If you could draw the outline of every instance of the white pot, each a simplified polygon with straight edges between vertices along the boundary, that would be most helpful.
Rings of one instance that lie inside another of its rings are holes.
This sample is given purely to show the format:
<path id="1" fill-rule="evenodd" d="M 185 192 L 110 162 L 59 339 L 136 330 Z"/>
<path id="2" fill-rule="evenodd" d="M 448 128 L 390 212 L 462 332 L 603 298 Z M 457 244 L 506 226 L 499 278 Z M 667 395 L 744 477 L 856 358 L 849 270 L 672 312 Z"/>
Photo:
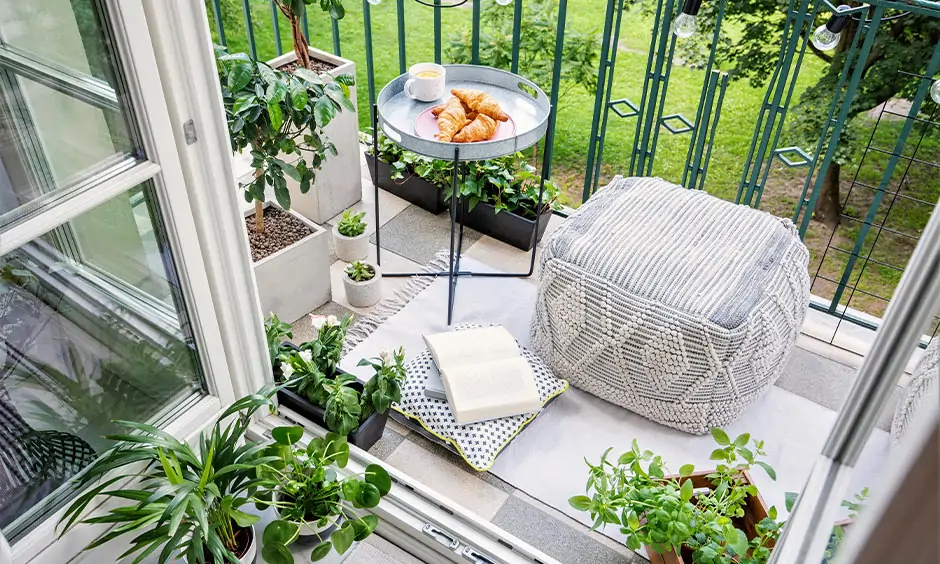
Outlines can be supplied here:
<path id="1" fill-rule="evenodd" d="M 289 213 L 307 225 L 312 231 L 311 235 L 254 263 L 253 268 L 257 285 L 262 313 L 266 316 L 273 312 L 283 321 L 293 322 L 331 300 L 329 234 L 322 228 L 292 210 Z M 254 210 L 244 212 L 247 217 Z M 266 202 L 264 208 L 273 204 Z"/>
<path id="2" fill-rule="evenodd" d="M 367 258 L 369 250 L 369 237 L 367 231 L 356 237 L 348 237 L 341 234 L 338 229 L 338 224 L 335 224 L 332 229 L 333 239 L 337 258 L 345 262 L 351 262 Z"/>
<path id="3" fill-rule="evenodd" d="M 360 308 L 367 308 L 373 306 L 381 300 L 381 272 L 378 266 L 371 263 L 366 263 L 374 269 L 375 275 L 372 279 L 366 281 L 358 282 L 351 279 L 346 274 L 344 268 L 343 277 L 343 281 L 345 293 L 349 305 Z"/>
<path id="4" fill-rule="evenodd" d="M 244 555 L 238 559 L 240 564 L 253 564 L 256 558 L 258 542 L 257 541 L 257 533 L 253 525 L 249 529 L 251 537 L 250 543 L 248 549 Z"/>
<path id="5" fill-rule="evenodd" d="M 298 182 L 286 177 L 291 196 L 291 208 L 317 223 L 324 223 L 360 200 L 362 195 L 361 164 L 360 159 L 358 114 L 344 109 L 325 128 L 326 137 L 336 146 L 338 155 L 328 155 L 322 167 L 316 174 L 315 182 L 307 194 L 301 194 Z M 309 51 L 312 58 L 338 65 L 327 73 L 334 77 L 345 73 L 356 77 L 355 64 L 351 61 L 311 47 Z M 271 67 L 275 68 L 296 60 L 296 55 L 292 51 L 267 62 Z M 356 105 L 356 87 L 351 87 L 350 100 Z"/>

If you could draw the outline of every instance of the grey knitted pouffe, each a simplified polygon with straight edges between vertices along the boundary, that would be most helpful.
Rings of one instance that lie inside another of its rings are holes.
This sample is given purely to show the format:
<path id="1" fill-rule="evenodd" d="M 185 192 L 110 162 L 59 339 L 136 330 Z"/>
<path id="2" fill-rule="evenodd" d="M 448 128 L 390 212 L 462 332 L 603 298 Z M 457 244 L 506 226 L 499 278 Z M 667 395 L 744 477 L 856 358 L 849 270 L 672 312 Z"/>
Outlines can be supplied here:
<path id="1" fill-rule="evenodd" d="M 791 222 L 658 179 L 617 177 L 568 218 L 547 242 L 540 259 L 541 275 L 531 334 L 531 345 L 557 376 L 569 380 L 570 384 L 664 425 L 699 435 L 731 421 L 776 382 L 800 329 L 809 299 L 808 252 Z"/>
<path id="2" fill-rule="evenodd" d="M 940 394 L 940 339 L 933 338 L 924 353 L 903 392 L 896 408 L 891 428 L 891 438 L 894 443 L 900 442 L 904 435 L 918 415 L 930 412 L 923 404 L 932 401 L 936 403 Z"/>

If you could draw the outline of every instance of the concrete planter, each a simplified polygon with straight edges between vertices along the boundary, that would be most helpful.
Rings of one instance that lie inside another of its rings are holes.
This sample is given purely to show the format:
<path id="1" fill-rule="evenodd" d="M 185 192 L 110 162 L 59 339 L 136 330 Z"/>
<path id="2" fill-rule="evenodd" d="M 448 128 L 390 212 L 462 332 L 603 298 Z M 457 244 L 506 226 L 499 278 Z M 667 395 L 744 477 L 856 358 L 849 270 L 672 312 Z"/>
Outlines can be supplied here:
<path id="1" fill-rule="evenodd" d="M 253 267 L 263 314 L 266 316 L 273 312 L 283 321 L 292 322 L 331 300 L 329 234 L 323 229 L 297 213 L 289 211 L 289 213 L 307 225 L 312 231 L 311 235 L 254 263 Z M 254 210 L 245 212 L 247 218 Z M 264 208 L 273 204 L 266 202 Z"/>
<path id="2" fill-rule="evenodd" d="M 291 208 L 312 221 L 322 224 L 360 200 L 362 189 L 360 169 L 360 155 L 358 133 L 358 114 L 344 110 L 335 117 L 325 128 L 326 137 L 335 145 L 338 152 L 336 156 L 329 155 L 321 169 L 317 172 L 315 181 L 308 194 L 301 194 L 299 183 L 289 178 L 286 179 L 291 195 Z M 338 65 L 327 74 L 334 77 L 344 73 L 356 77 L 355 65 L 352 61 L 338 57 L 311 47 L 309 51 L 312 58 Z M 268 61 L 272 69 L 295 61 L 297 56 L 291 52 Z M 350 99 L 356 105 L 356 87 L 351 87 Z"/>
<path id="3" fill-rule="evenodd" d="M 351 262 L 367 258 L 369 250 L 369 237 L 366 232 L 354 237 L 347 237 L 338 232 L 338 224 L 333 226 L 332 232 L 336 255 L 338 259 L 347 262 Z"/>
<path id="4" fill-rule="evenodd" d="M 366 308 L 373 306 L 381 300 L 381 271 L 377 265 L 370 263 L 366 263 L 374 269 L 375 275 L 372 279 L 366 281 L 358 282 L 351 279 L 343 272 L 343 279 L 344 288 L 348 303 L 353 307 Z"/>

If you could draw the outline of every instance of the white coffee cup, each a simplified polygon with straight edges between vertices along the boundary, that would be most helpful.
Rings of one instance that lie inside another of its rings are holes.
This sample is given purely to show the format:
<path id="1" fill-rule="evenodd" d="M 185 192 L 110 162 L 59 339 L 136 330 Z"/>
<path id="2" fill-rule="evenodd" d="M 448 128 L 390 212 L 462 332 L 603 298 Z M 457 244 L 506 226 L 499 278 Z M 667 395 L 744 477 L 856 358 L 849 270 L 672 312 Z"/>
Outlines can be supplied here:
<path id="1" fill-rule="evenodd" d="M 443 66 L 432 63 L 419 63 L 412 66 L 409 70 L 409 77 L 404 86 L 404 94 L 410 98 L 425 102 L 435 101 L 441 99 L 445 93 L 446 70 Z"/>

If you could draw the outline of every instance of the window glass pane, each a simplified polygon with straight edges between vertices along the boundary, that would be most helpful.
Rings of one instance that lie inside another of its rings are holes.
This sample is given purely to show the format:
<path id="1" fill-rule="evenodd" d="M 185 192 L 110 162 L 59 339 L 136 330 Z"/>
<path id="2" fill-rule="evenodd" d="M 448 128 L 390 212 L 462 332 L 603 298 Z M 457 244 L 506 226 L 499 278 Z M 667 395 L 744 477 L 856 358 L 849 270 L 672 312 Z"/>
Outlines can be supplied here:
<path id="1" fill-rule="evenodd" d="M 14 3 L 0 0 L 0 229 L 42 205 L 48 199 L 73 193 L 76 188 L 110 168 L 141 156 L 133 129 L 129 124 L 125 92 L 99 3 L 88 0 L 45 0 L 35 3 Z M 56 41 L 48 41 L 50 34 L 55 34 Z"/>
<path id="2" fill-rule="evenodd" d="M 110 445 L 102 436 L 119 430 L 111 420 L 160 421 L 201 394 L 204 389 L 189 323 L 181 304 L 175 269 L 148 184 L 125 193 L 14 251 L 0 257 L 0 497 L 0 526 L 7 537 L 15 540 L 62 497 L 64 488 L 50 498 L 66 481 Z"/>

